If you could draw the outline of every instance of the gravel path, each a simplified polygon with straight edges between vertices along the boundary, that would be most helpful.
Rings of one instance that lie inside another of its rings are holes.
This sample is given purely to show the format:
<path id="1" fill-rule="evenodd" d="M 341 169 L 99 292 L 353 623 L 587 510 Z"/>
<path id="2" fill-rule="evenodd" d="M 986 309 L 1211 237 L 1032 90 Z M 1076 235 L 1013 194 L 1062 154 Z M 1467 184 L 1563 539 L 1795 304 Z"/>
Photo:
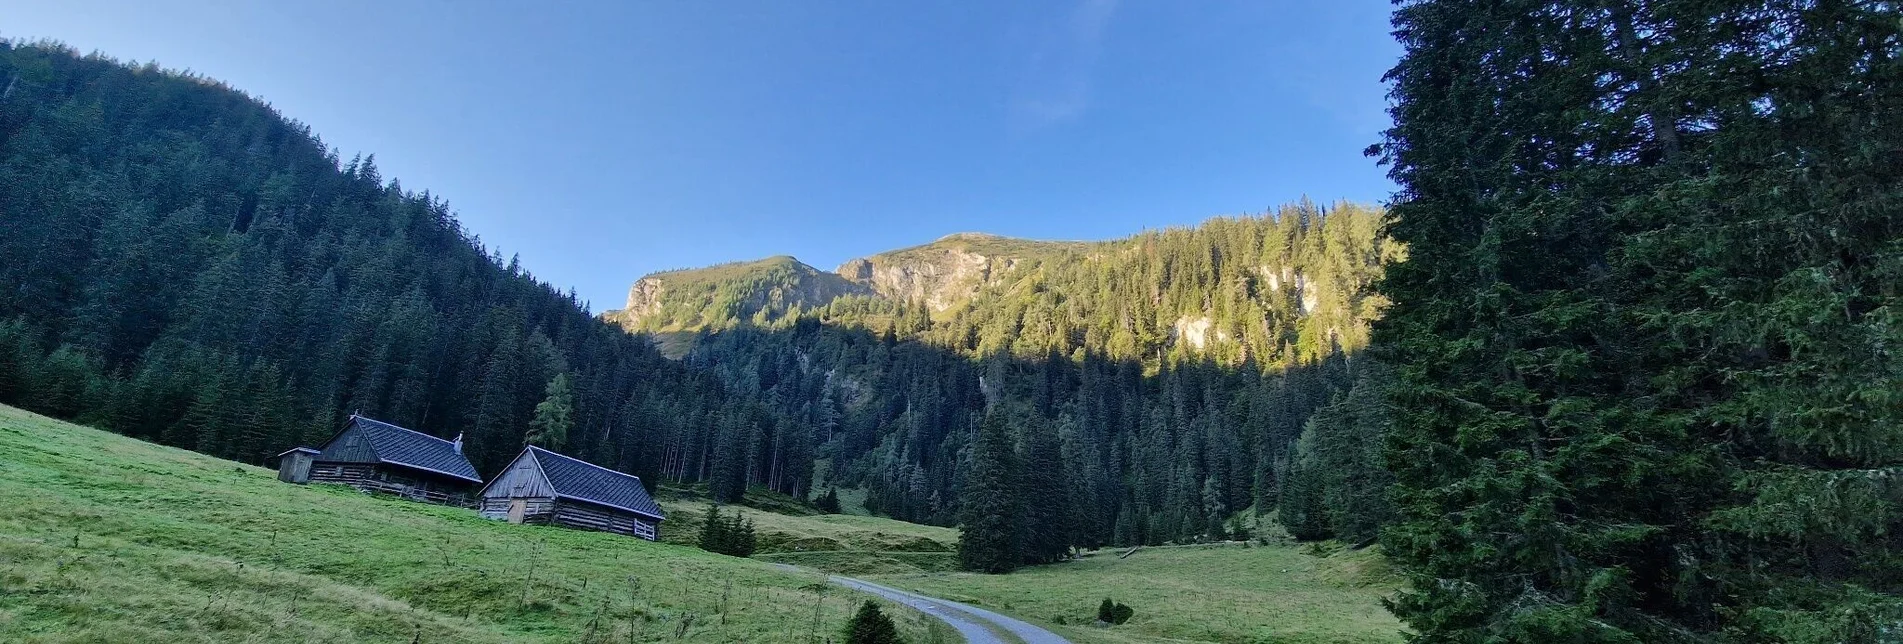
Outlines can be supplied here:
<path id="1" fill-rule="evenodd" d="M 952 626 L 972 644 L 1070 644 L 1067 640 L 1049 631 L 1017 619 L 965 604 L 928 597 L 849 577 L 831 576 L 831 581 L 844 586 L 883 597 L 909 606 L 943 621 Z M 1012 637 L 1008 639 L 999 633 L 1007 633 Z"/>

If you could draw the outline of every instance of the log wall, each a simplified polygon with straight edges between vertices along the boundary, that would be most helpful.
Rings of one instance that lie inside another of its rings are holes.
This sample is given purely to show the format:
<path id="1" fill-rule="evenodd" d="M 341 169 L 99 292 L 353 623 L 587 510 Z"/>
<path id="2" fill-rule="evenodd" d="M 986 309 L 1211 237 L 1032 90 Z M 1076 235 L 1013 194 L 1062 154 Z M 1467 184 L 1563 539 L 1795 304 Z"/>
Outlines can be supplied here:
<path id="1" fill-rule="evenodd" d="M 371 464 L 318 462 L 311 465 L 309 480 L 315 483 L 332 483 L 348 485 L 363 492 L 392 494 L 414 501 L 462 507 L 469 506 L 467 484 L 459 482 L 450 483 L 430 480 Z"/>

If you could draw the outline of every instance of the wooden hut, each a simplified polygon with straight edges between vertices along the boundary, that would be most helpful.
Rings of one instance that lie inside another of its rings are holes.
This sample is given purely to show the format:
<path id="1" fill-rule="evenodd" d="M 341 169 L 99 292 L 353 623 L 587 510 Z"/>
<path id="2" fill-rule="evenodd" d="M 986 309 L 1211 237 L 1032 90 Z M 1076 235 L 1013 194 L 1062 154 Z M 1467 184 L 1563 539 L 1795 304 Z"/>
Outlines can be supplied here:
<path id="1" fill-rule="evenodd" d="M 274 457 L 279 461 L 278 472 L 278 477 L 281 481 L 301 484 L 309 482 L 311 469 L 314 459 L 321 451 L 313 448 L 300 446 L 281 453 Z"/>
<path id="2" fill-rule="evenodd" d="M 482 483 L 475 469 L 462 452 L 461 437 L 450 441 L 354 414 L 345 427 L 320 448 L 299 447 L 279 455 L 279 479 L 296 483 L 315 482 L 345 484 L 367 492 L 385 492 L 424 502 L 466 506 L 471 491 Z"/>
<path id="3" fill-rule="evenodd" d="M 664 516 L 637 477 L 531 446 L 525 449 L 480 492 L 480 510 L 484 517 L 517 523 L 544 524 L 630 535 L 650 540 L 658 540 L 658 527 Z"/>

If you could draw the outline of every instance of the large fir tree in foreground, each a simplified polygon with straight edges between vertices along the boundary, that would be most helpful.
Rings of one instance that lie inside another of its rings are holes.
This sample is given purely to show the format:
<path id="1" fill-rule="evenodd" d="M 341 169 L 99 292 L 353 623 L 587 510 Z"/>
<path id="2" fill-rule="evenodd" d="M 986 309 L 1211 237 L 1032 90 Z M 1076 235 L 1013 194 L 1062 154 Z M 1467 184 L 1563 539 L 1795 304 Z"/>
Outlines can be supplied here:
<path id="1" fill-rule="evenodd" d="M 1394 19 L 1407 55 L 1392 72 L 1395 123 L 1380 150 L 1401 190 L 1392 208 L 1391 235 L 1409 247 L 1410 261 L 1390 269 L 1383 287 L 1394 303 L 1374 342 L 1398 370 L 1391 463 L 1400 520 L 1384 540 L 1412 582 L 1392 607 L 1428 642 L 1893 641 L 1903 629 L 1903 396 L 1903 299 L 1903 10 L 1886 2 L 1409 2 Z"/>
<path id="2" fill-rule="evenodd" d="M 968 570 L 992 573 L 1007 572 L 1021 565 L 1026 529 L 1023 519 L 1024 505 L 1020 498 L 1021 465 L 1016 455 L 1012 436 L 1003 411 L 993 411 L 984 418 L 974 442 L 961 498 L 961 528 L 958 552 L 961 566 Z"/>

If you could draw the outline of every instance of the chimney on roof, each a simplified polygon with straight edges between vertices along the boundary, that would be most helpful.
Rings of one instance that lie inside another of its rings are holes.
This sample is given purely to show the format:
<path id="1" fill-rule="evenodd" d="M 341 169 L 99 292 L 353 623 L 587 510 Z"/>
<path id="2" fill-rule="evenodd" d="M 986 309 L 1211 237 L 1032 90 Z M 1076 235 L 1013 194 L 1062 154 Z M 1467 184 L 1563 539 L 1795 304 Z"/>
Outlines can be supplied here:
<path id="1" fill-rule="evenodd" d="M 452 442 L 454 451 L 460 455 L 463 451 L 463 434 L 460 432 Z"/>

